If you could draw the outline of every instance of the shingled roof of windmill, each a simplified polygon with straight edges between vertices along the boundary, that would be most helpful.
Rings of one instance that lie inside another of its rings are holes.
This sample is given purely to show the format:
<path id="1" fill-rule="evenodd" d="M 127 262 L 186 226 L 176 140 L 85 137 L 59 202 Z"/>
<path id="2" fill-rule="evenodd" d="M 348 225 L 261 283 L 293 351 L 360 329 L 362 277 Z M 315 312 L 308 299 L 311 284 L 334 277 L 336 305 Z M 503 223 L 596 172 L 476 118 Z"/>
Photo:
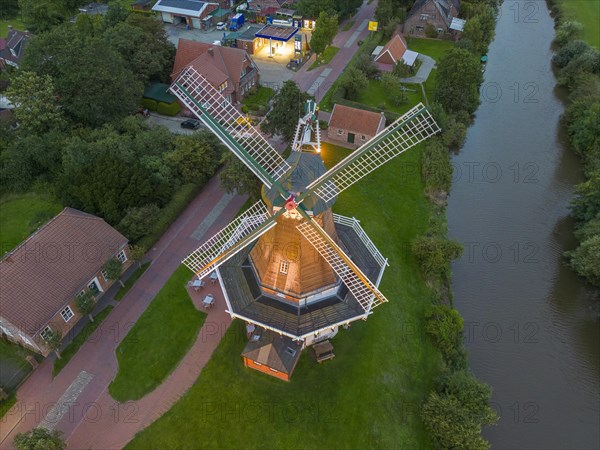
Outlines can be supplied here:
<path id="1" fill-rule="evenodd" d="M 219 267 L 222 282 L 232 308 L 232 312 L 253 322 L 272 327 L 289 335 L 299 337 L 318 330 L 354 319 L 366 313 L 343 283 L 336 292 L 320 301 L 304 305 L 293 305 L 266 294 L 260 287 L 253 267 L 248 258 L 252 246 L 250 246 Z M 335 227 L 338 235 L 351 256 L 353 261 L 374 284 L 382 269 L 369 250 L 361 240 L 352 227 L 336 223 Z"/>
<path id="2" fill-rule="evenodd" d="M 280 182 L 284 189 L 292 193 L 304 192 L 309 184 L 322 175 L 327 172 L 320 154 L 300 152 L 292 152 L 286 161 L 291 167 L 291 171 Z M 315 216 L 332 207 L 335 202 L 336 198 L 326 203 L 316 195 L 312 194 L 306 197 L 302 204 L 308 211 L 312 211 Z M 270 203 L 276 206 L 282 206 L 285 200 L 281 196 L 277 189 L 274 185 L 271 189 L 265 189 L 265 196 Z"/>

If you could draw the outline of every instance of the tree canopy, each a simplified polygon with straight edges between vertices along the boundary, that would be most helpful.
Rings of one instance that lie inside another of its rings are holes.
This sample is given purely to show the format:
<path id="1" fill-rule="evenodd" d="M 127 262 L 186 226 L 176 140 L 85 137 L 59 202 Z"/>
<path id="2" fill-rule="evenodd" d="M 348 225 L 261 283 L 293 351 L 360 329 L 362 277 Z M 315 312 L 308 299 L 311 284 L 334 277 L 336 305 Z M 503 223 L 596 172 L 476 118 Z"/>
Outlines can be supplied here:
<path id="1" fill-rule="evenodd" d="M 461 111 L 465 111 L 471 114 L 475 111 L 479 104 L 479 86 L 482 81 L 482 76 L 480 64 L 478 58 L 466 50 L 458 48 L 453 48 L 445 53 L 438 64 L 438 72 L 436 78 L 437 82 L 435 95 L 436 99 L 444 108 L 447 112 L 454 113 Z"/>
<path id="2" fill-rule="evenodd" d="M 67 446 L 65 442 L 62 440 L 62 436 L 60 432 L 55 430 L 51 432 L 44 428 L 35 428 L 26 433 L 18 433 L 14 440 L 14 444 L 17 450 L 65 450 Z"/>
<path id="3" fill-rule="evenodd" d="M 289 80 L 284 82 L 283 86 L 274 98 L 272 110 L 267 114 L 265 121 L 261 125 L 261 129 L 265 132 L 272 134 L 279 134 L 288 140 L 292 138 L 295 132 L 299 117 L 303 114 L 305 101 L 311 97 L 308 94 L 300 90 L 297 84 L 293 81 Z"/>

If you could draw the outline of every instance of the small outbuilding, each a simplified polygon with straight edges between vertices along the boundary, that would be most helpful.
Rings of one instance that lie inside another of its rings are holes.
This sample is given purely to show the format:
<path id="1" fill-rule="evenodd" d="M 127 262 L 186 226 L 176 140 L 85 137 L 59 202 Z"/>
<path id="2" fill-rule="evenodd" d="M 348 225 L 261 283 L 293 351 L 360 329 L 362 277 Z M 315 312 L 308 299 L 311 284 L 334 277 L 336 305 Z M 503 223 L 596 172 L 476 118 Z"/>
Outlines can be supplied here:
<path id="1" fill-rule="evenodd" d="M 152 8 L 152 10 L 160 13 L 164 23 L 170 23 L 175 25 L 180 24 L 184 24 L 193 29 L 202 29 L 203 20 L 207 18 L 209 14 L 219 8 L 219 4 L 216 3 L 192 0 L 158 0 Z"/>
<path id="2" fill-rule="evenodd" d="M 339 142 L 346 145 L 356 147 L 365 143 L 385 128 L 385 117 L 383 113 L 378 113 L 350 107 L 339 104 L 335 104 L 329 120 L 328 129 L 328 137 L 329 141 Z"/>
<path id="3" fill-rule="evenodd" d="M 406 42 L 398 32 L 382 47 L 380 46 L 376 48 L 372 54 L 375 64 L 380 71 L 391 72 L 396 64 L 402 63 L 412 67 L 417 59 L 418 53 L 408 50 Z"/>
<path id="4" fill-rule="evenodd" d="M 250 337 L 249 341 L 245 347 L 241 355 L 243 358 L 245 366 L 286 381 L 289 381 L 295 368 L 300 356 L 302 348 L 301 344 L 287 337 L 262 328 L 256 327 Z"/>

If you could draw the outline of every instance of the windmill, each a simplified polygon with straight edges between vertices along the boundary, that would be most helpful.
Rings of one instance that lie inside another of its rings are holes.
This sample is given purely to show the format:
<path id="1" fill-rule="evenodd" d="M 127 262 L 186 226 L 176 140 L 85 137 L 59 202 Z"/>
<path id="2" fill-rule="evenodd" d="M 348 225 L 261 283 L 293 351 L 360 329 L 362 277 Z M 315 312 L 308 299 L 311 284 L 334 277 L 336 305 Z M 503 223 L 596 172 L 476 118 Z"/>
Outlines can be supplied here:
<path id="1" fill-rule="evenodd" d="M 290 156 L 286 161 L 209 82 L 193 68 L 187 67 L 169 88 L 264 184 L 263 197 L 182 261 L 200 279 L 213 272 L 218 274 L 230 315 L 304 345 L 309 345 L 337 332 L 338 327 L 369 316 L 375 307 L 389 300 L 377 289 L 387 262 L 360 226 L 359 221 L 332 213 L 331 208 L 340 193 L 395 157 L 440 131 L 427 109 L 420 103 L 329 170 L 325 169 L 321 156 L 316 103 L 309 102 L 297 128 Z"/>

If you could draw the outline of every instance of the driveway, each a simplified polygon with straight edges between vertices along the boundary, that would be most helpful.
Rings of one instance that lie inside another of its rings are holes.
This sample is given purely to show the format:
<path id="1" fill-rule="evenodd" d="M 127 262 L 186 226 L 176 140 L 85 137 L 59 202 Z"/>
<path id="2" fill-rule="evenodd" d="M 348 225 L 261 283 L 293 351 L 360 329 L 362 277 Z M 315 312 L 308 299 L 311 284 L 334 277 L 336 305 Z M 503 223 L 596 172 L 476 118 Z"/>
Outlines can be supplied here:
<path id="1" fill-rule="evenodd" d="M 400 81 L 404 83 L 409 83 L 418 84 L 426 82 L 431 72 L 435 67 L 436 63 L 434 59 L 426 55 L 419 54 L 417 58 L 418 60 L 423 61 L 417 72 L 415 76 L 406 78 L 402 78 Z"/>

